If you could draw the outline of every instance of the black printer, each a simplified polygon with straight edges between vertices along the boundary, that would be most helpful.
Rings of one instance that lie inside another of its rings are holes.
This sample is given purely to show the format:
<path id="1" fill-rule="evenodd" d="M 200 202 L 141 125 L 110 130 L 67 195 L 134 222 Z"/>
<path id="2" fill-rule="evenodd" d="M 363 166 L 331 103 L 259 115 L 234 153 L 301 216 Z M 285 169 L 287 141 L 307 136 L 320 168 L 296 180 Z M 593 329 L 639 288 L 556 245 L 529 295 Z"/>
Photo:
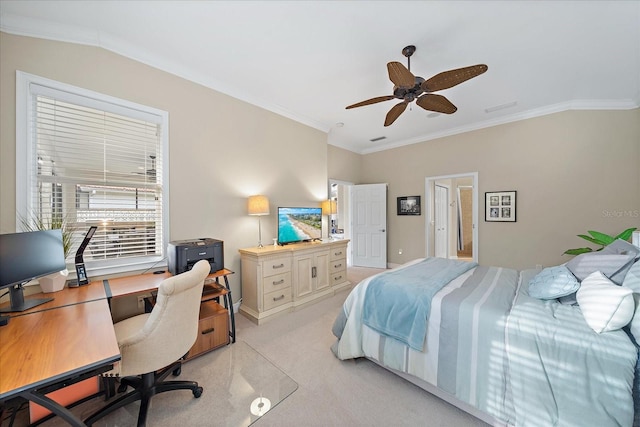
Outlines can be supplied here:
<path id="1" fill-rule="evenodd" d="M 173 241 L 168 244 L 168 269 L 171 274 L 176 275 L 192 269 L 194 264 L 201 260 L 207 260 L 211 266 L 211 273 L 224 269 L 224 258 L 223 241 L 210 238 L 199 238 L 190 240 Z"/>

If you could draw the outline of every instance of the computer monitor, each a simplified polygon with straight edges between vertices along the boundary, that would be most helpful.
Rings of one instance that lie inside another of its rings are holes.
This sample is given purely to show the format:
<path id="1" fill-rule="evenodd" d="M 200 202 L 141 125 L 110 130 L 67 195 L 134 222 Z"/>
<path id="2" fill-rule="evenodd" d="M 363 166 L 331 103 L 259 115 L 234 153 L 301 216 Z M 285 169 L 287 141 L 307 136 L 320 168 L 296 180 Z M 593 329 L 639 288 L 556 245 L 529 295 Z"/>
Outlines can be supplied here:
<path id="1" fill-rule="evenodd" d="M 10 295 L 10 307 L 0 309 L 0 312 L 17 312 L 25 310 L 52 300 L 54 298 L 34 299 L 24 299 L 23 285 L 33 279 L 66 269 L 61 229 L 50 230 L 5 234 L 0 234 L 0 290 L 8 288 Z"/>

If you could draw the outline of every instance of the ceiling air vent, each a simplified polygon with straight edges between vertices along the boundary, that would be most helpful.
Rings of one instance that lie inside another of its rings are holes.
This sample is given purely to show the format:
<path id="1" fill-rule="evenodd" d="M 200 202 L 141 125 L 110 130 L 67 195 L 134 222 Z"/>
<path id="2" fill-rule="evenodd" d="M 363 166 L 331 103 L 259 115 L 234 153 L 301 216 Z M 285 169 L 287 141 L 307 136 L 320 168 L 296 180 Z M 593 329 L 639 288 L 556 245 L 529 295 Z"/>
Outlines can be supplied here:
<path id="1" fill-rule="evenodd" d="M 370 139 L 370 142 L 376 142 L 381 140 L 386 139 L 386 136 L 380 136 L 382 137 L 378 137 L 376 138 Z"/>

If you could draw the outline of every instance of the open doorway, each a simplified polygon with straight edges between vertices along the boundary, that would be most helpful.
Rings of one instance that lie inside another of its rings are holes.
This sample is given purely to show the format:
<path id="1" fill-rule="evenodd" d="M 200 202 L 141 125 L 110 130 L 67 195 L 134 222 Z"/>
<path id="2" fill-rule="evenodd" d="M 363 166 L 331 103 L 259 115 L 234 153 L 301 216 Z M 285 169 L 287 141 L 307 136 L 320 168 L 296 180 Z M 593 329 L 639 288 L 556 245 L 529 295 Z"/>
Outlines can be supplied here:
<path id="1" fill-rule="evenodd" d="M 351 239 L 351 202 L 350 198 L 352 182 L 330 179 L 328 192 L 330 200 L 336 201 L 337 212 L 331 216 L 331 221 L 328 225 L 332 238 L 339 239 Z M 347 264 L 352 265 L 351 250 L 348 250 L 347 257 Z"/>
<path id="2" fill-rule="evenodd" d="M 428 177 L 425 179 L 426 221 L 426 256 L 434 256 L 458 259 L 467 259 L 478 262 L 478 234 L 477 230 L 478 212 L 478 172 L 471 173 Z"/>

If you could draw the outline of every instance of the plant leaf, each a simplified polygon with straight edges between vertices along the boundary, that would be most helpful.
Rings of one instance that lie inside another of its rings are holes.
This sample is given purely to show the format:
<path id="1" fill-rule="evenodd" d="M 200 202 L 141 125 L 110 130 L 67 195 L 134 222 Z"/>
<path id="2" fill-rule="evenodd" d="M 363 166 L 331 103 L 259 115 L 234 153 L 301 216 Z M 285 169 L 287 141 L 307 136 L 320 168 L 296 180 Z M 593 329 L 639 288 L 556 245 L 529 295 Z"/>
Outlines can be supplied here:
<path id="1" fill-rule="evenodd" d="M 615 238 L 611 236 L 600 232 L 591 230 L 587 232 L 592 235 L 594 238 L 593 242 L 599 244 L 603 246 L 605 246 L 611 243 L 615 240 Z"/>
<path id="2" fill-rule="evenodd" d="M 594 251 L 590 248 L 586 247 L 582 248 L 569 249 L 562 254 L 573 255 L 579 255 L 585 253 L 591 252 Z"/>
<path id="3" fill-rule="evenodd" d="M 632 234 L 632 233 L 638 228 L 634 227 L 625 230 L 615 237 L 614 240 L 618 239 L 622 239 L 623 240 L 628 241 Z"/>
<path id="4" fill-rule="evenodd" d="M 602 245 L 602 242 L 590 236 L 584 235 L 579 235 L 577 236 L 588 241 L 595 244 Z"/>

